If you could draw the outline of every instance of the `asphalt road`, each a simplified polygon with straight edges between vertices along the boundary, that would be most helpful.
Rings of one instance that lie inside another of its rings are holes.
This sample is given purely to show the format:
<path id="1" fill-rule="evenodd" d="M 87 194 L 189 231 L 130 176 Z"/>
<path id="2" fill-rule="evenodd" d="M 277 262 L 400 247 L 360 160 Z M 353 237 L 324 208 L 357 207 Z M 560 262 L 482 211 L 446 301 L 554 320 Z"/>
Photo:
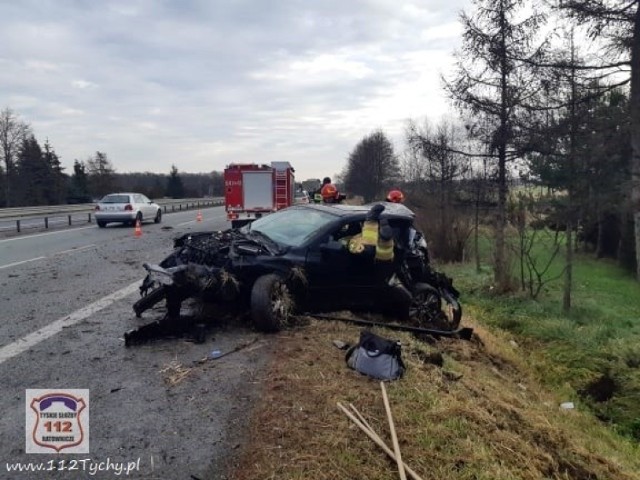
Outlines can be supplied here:
<path id="1" fill-rule="evenodd" d="M 259 394 L 260 376 L 270 350 L 269 339 L 239 325 L 213 328 L 204 344 L 195 344 L 182 339 L 168 339 L 126 349 L 121 335 L 127 330 L 161 317 L 162 307 L 145 313 L 142 319 L 136 319 L 131 307 L 138 296 L 137 288 L 144 274 L 142 262 L 158 263 L 171 251 L 172 239 L 184 232 L 228 228 L 222 206 L 202 210 L 203 222 L 196 222 L 196 210 L 164 215 L 162 224 L 144 224 L 142 237 L 134 237 L 134 228 L 115 225 L 100 230 L 96 225 L 0 239 L 0 411 L 0 479 L 37 479 L 118 478 L 118 464 L 131 466 L 127 478 L 162 479 L 223 479 L 236 448 L 242 441 L 244 427 L 252 400 Z M 26 389 L 89 389 L 89 453 L 25 453 L 26 438 L 32 433 L 25 428 L 25 416 L 36 415 L 26 404 Z M 222 358 L 198 362 L 216 349 L 223 353 L 248 342 L 250 346 Z M 44 466 L 49 471 L 29 472 L 8 471 L 18 463 Z M 51 471 L 52 467 L 73 467 L 72 471 Z"/>

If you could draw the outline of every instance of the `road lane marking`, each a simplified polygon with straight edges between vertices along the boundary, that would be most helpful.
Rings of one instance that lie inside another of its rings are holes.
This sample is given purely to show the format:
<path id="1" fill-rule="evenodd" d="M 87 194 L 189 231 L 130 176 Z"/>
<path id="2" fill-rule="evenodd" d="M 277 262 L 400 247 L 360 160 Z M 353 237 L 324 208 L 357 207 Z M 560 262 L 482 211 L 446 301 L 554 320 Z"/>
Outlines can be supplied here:
<path id="1" fill-rule="evenodd" d="M 74 253 L 93 248 L 97 248 L 97 244 L 90 244 L 82 247 L 78 247 L 58 252 L 53 254 L 53 256 L 66 254 L 67 253 Z"/>
<path id="2" fill-rule="evenodd" d="M 22 261 L 12 263 L 0 266 L 0 269 L 10 268 L 11 267 L 31 262 L 47 258 L 45 256 L 41 256 L 39 257 L 38 257 Z"/>
<path id="3" fill-rule="evenodd" d="M 137 291 L 141 283 L 139 280 L 70 314 L 60 318 L 52 323 L 17 340 L 12 343 L 0 348 L 0 364 L 26 351 L 62 331 L 63 328 L 74 325 L 116 302 L 132 294 Z"/>
<path id="4" fill-rule="evenodd" d="M 96 226 L 94 225 L 90 226 L 63 230 L 55 232 L 50 232 L 38 234 L 28 235 L 23 235 L 6 239 L 0 240 L 0 244 L 1 243 L 18 240 L 23 240 L 33 238 L 50 235 L 66 233 L 75 232 L 79 230 L 94 228 L 95 230 Z"/>
<path id="5" fill-rule="evenodd" d="M 82 247 L 78 247 L 58 252 L 51 254 L 51 258 L 52 257 L 69 253 L 74 253 L 78 252 L 92 248 L 96 248 L 98 246 L 95 244 L 91 244 Z M 47 256 L 41 256 L 30 259 L 22 261 L 15 262 L 8 264 L 0 266 L 0 269 L 3 269 L 16 266 L 27 263 L 48 258 Z"/>

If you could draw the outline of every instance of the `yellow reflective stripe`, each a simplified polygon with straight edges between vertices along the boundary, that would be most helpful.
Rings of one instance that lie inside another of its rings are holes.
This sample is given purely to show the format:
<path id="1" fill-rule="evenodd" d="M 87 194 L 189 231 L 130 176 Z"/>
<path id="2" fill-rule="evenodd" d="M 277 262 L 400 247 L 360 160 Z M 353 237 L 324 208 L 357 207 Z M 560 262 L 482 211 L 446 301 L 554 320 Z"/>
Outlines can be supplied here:
<path id="1" fill-rule="evenodd" d="M 389 261 L 393 260 L 394 254 L 394 244 L 392 239 L 387 241 L 380 240 L 376 248 L 376 252 L 375 259 L 381 261 Z"/>
<path id="2" fill-rule="evenodd" d="M 374 246 L 378 243 L 378 222 L 374 221 L 365 221 L 363 226 L 362 233 L 363 244 L 365 245 Z"/>

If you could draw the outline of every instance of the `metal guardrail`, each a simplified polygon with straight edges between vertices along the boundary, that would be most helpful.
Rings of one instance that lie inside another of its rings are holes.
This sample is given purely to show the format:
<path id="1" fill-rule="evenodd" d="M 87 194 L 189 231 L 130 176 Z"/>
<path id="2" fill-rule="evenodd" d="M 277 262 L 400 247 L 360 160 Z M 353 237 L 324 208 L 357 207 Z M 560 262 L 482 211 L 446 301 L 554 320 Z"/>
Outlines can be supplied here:
<path id="1" fill-rule="evenodd" d="M 96 203 L 88 204 L 64 205 L 32 207 L 20 207 L 0 209 L 0 233 L 4 232 L 15 231 L 19 233 L 27 229 L 48 229 L 54 226 L 70 226 L 81 223 L 92 223 Z M 167 213 L 213 206 L 219 206 L 224 204 L 224 197 L 214 198 L 178 199 L 163 199 L 154 201 L 163 208 L 163 213 Z"/>

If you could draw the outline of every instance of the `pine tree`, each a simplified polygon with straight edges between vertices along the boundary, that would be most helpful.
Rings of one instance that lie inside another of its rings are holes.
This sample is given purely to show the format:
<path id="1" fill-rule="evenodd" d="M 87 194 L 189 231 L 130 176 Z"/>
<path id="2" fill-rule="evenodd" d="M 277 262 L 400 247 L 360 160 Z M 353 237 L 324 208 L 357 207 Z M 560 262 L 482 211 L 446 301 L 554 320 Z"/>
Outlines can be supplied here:
<path id="1" fill-rule="evenodd" d="M 57 205 L 63 203 L 66 195 L 67 177 L 64 173 L 64 170 L 58 157 L 54 150 L 51 146 L 47 138 L 43 147 L 43 159 L 49 170 L 49 183 L 46 189 L 47 204 Z"/>
<path id="2" fill-rule="evenodd" d="M 543 16 L 534 12 L 522 20 L 525 5 L 523 0 L 473 0 L 475 10 L 473 16 L 463 12 L 461 19 L 464 27 L 462 52 L 458 54 L 458 67 L 454 80 L 446 83 L 450 95 L 460 109 L 479 119 L 480 131 L 489 152 L 497 165 L 498 177 L 498 201 L 495 228 L 495 255 L 494 276 L 498 292 L 510 289 L 510 276 L 505 237 L 507 196 L 508 192 L 507 177 L 507 162 L 519 155 L 515 148 L 519 142 L 519 116 L 524 108 L 524 99 L 529 97 L 535 89 L 533 79 L 526 65 L 542 51 L 531 47 L 532 39 L 544 20 Z"/>
<path id="3" fill-rule="evenodd" d="M 17 173 L 17 183 L 19 187 L 19 192 L 15 192 L 17 203 L 27 206 L 42 205 L 47 204 L 47 192 L 50 178 L 48 165 L 44 161 L 42 150 L 35 137 L 32 135 L 23 140 L 18 156 L 16 169 Z"/>
<path id="4" fill-rule="evenodd" d="M 184 188 L 181 177 L 179 176 L 177 167 L 174 165 L 172 165 L 167 183 L 166 196 L 172 198 L 184 198 Z"/>

